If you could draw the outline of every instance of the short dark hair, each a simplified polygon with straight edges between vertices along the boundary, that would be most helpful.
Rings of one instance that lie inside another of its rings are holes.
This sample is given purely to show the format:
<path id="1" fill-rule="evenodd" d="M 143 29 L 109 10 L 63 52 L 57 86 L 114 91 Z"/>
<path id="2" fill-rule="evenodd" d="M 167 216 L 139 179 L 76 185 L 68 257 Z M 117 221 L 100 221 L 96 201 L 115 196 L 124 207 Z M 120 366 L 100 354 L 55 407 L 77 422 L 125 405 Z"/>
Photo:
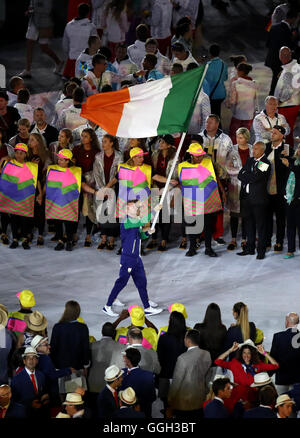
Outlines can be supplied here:
<path id="1" fill-rule="evenodd" d="M 277 395 L 276 391 L 274 387 L 270 385 L 265 385 L 259 392 L 259 398 L 260 404 L 268 406 L 274 405 L 276 400 Z"/>
<path id="2" fill-rule="evenodd" d="M 203 137 L 201 135 L 197 134 L 192 134 L 191 137 L 191 141 L 193 141 L 198 142 L 201 146 L 203 143 Z"/>
<path id="3" fill-rule="evenodd" d="M 3 90 L 0 90 L 0 98 L 2 98 L 6 100 L 7 102 L 9 99 L 7 92 Z"/>
<path id="4" fill-rule="evenodd" d="M 175 70 L 179 71 L 180 72 L 178 73 L 183 72 L 183 68 L 182 64 L 178 63 L 174 63 L 172 66 L 172 70 L 174 70 L 175 72 Z"/>
<path id="5" fill-rule="evenodd" d="M 193 69 L 198 68 L 198 64 L 194 62 L 192 62 L 188 64 L 186 70 L 188 71 Z"/>
<path id="6" fill-rule="evenodd" d="M 136 28 L 136 35 L 137 39 L 143 42 L 145 42 L 147 39 L 149 35 L 149 29 L 147 25 L 145 24 L 139 24 Z"/>
<path id="7" fill-rule="evenodd" d="M 214 56 L 212 57 L 217 57 L 219 55 L 220 51 L 221 50 L 219 45 L 215 43 L 213 44 L 209 47 L 209 51 L 210 55 Z"/>
<path id="8" fill-rule="evenodd" d="M 111 322 L 106 322 L 102 327 L 102 336 L 107 336 L 113 338 L 111 339 L 115 339 L 116 334 L 116 330 Z"/>
<path id="9" fill-rule="evenodd" d="M 74 82 L 68 82 L 65 88 L 65 95 L 69 97 L 72 97 L 74 90 L 79 86 Z"/>
<path id="10" fill-rule="evenodd" d="M 89 15 L 90 9 L 89 5 L 85 3 L 82 3 L 78 5 L 78 17 L 82 19 L 82 18 L 86 18 Z"/>
<path id="11" fill-rule="evenodd" d="M 79 87 L 76 87 L 73 92 L 72 96 L 74 101 L 81 103 L 84 101 L 85 95 L 83 88 Z"/>
<path id="12" fill-rule="evenodd" d="M 155 67 L 157 63 L 157 59 L 156 55 L 152 54 L 149 54 L 149 53 L 145 55 L 145 60 L 146 58 L 148 62 Z"/>
<path id="13" fill-rule="evenodd" d="M 152 44 L 158 46 L 158 43 L 156 39 L 151 37 L 152 38 L 148 38 L 145 43 L 145 46 L 149 45 L 147 44 Z"/>
<path id="14" fill-rule="evenodd" d="M 136 348 L 132 348 L 132 347 L 125 350 L 125 354 L 127 358 L 131 363 L 133 366 L 134 367 L 138 366 L 139 363 L 141 359 L 141 355 L 140 351 Z"/>
<path id="15" fill-rule="evenodd" d="M 129 86 L 128 87 L 133 85 L 133 84 L 132 82 L 128 80 L 124 80 L 123 82 L 122 80 L 120 84 L 121 88 L 125 86 Z"/>
<path id="16" fill-rule="evenodd" d="M 101 92 L 103 93 L 105 92 L 109 92 L 113 91 L 112 86 L 110 84 L 106 84 L 101 88 Z"/>
<path id="17" fill-rule="evenodd" d="M 14 76 L 10 79 L 9 83 L 9 87 L 10 85 L 11 90 L 14 90 L 17 85 L 21 82 L 24 82 L 22 78 L 18 76 Z"/>
<path id="18" fill-rule="evenodd" d="M 18 97 L 17 98 L 19 103 L 27 104 L 29 100 L 30 96 L 29 90 L 24 88 L 25 89 L 20 89 L 17 94 Z"/>
<path id="19" fill-rule="evenodd" d="M 220 117 L 218 115 L 214 114 L 211 114 L 207 117 L 210 118 L 214 118 L 219 124 L 220 122 Z"/>
<path id="20" fill-rule="evenodd" d="M 143 335 L 141 329 L 140 329 L 137 327 L 132 327 L 128 330 L 127 335 L 128 339 L 130 337 L 139 341 L 142 341 L 143 339 Z"/>
<path id="21" fill-rule="evenodd" d="M 95 42 L 100 39 L 98 38 L 100 37 L 93 35 L 91 35 L 88 39 L 88 45 L 89 47 Z"/>
<path id="22" fill-rule="evenodd" d="M 187 339 L 189 339 L 192 343 L 192 344 L 200 346 L 200 335 L 199 331 L 194 329 L 191 329 L 187 331 L 186 335 L 185 335 Z"/>
<path id="23" fill-rule="evenodd" d="M 92 65 L 95 66 L 97 64 L 104 64 L 107 60 L 106 56 L 102 55 L 104 54 L 98 53 L 94 55 L 92 59 Z"/>
<path id="24" fill-rule="evenodd" d="M 215 380 L 214 381 L 212 385 L 212 389 L 215 396 L 218 396 L 218 392 L 220 391 L 224 391 L 225 388 L 228 383 L 230 383 L 230 382 L 229 378 L 219 378 Z"/>
<path id="25" fill-rule="evenodd" d="M 76 77 L 72 77 L 69 81 L 70 83 L 74 83 L 78 85 L 79 86 L 81 86 L 81 81 L 80 79 Z"/>
<path id="26" fill-rule="evenodd" d="M 240 62 L 237 67 L 238 72 L 239 71 L 243 71 L 242 72 L 247 75 L 251 70 L 252 72 L 252 66 L 249 64 L 245 62 Z"/>
<path id="27" fill-rule="evenodd" d="M 100 54 L 104 55 L 107 61 L 110 61 L 112 57 L 112 53 L 110 49 L 108 47 L 104 46 L 102 47 L 98 50 L 98 54 Z"/>

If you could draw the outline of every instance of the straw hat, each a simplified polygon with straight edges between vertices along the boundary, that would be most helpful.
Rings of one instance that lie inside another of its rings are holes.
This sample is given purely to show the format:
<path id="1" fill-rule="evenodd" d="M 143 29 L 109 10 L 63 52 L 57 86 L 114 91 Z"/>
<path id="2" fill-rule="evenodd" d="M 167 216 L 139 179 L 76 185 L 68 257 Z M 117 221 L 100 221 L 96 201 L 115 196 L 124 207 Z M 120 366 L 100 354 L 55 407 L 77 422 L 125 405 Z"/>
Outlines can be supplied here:
<path id="1" fill-rule="evenodd" d="M 277 408 L 277 407 L 286 403 L 290 403 L 295 404 L 295 403 L 287 394 L 283 394 L 278 397 L 277 396 L 275 408 Z"/>
<path id="2" fill-rule="evenodd" d="M 33 347 L 35 349 L 43 342 L 49 339 L 47 338 L 49 337 L 43 337 L 39 335 L 38 335 L 34 336 L 34 337 L 31 342 L 31 347 Z"/>
<path id="3" fill-rule="evenodd" d="M 0 308 L 0 326 L 1 326 L 5 327 L 7 323 L 8 319 L 8 315 L 6 311 L 2 308 Z"/>
<path id="4" fill-rule="evenodd" d="M 63 405 L 80 405 L 84 403 L 84 402 L 81 395 L 77 393 L 69 393 L 66 395 L 66 399 Z"/>
<path id="5" fill-rule="evenodd" d="M 60 412 L 55 418 L 71 418 L 70 415 Z"/>
<path id="6" fill-rule="evenodd" d="M 121 401 L 128 405 L 133 405 L 135 404 L 137 400 L 136 398 L 136 394 L 132 387 L 129 387 L 124 390 L 119 392 L 119 397 Z"/>
<path id="7" fill-rule="evenodd" d="M 48 323 L 47 319 L 45 317 L 42 313 L 38 311 L 34 311 L 34 312 L 25 316 L 25 320 L 29 329 L 33 331 L 41 331 L 45 329 L 47 327 Z"/>
<path id="8" fill-rule="evenodd" d="M 247 339 L 247 340 L 240 344 L 239 345 L 239 349 L 243 347 L 244 345 L 252 347 L 256 349 L 257 349 L 257 348 L 254 343 L 251 339 Z"/>
<path id="9" fill-rule="evenodd" d="M 254 383 L 253 383 L 249 386 L 254 387 L 258 387 L 266 385 L 272 383 L 272 381 L 267 372 L 262 372 L 254 375 Z"/>
<path id="10" fill-rule="evenodd" d="M 30 308 L 35 306 L 35 300 L 33 292 L 29 290 L 24 290 L 16 294 L 16 295 L 19 299 L 22 306 L 22 307 L 29 308 Z"/>
<path id="11" fill-rule="evenodd" d="M 132 324 L 136 326 L 143 326 L 145 323 L 145 316 L 144 309 L 139 306 L 135 305 L 128 307 L 128 311 L 130 315 Z"/>
<path id="12" fill-rule="evenodd" d="M 116 380 L 124 374 L 123 370 L 120 370 L 118 366 L 114 365 L 112 365 L 105 370 L 105 375 L 104 377 L 105 381 L 110 383 Z"/>
<path id="13" fill-rule="evenodd" d="M 38 353 L 36 352 L 35 348 L 34 348 L 30 346 L 28 347 L 27 347 L 22 355 L 22 358 L 26 357 L 28 355 L 34 355 L 38 357 Z"/>

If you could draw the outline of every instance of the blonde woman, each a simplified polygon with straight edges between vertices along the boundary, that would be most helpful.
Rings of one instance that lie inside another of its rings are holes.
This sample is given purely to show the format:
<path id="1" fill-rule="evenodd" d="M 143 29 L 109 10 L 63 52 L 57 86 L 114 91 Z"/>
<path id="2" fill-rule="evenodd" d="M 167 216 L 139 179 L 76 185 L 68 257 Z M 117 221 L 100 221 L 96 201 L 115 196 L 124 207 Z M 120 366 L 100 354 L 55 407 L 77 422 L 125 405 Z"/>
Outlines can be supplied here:
<path id="1" fill-rule="evenodd" d="M 22 143 L 28 145 L 29 138 L 30 134 L 29 135 L 30 125 L 31 127 L 29 120 L 25 118 L 22 118 L 18 120 L 18 134 L 13 137 L 9 139 L 9 145 L 13 148 L 17 145 L 15 144 Z"/>
<path id="2" fill-rule="evenodd" d="M 247 305 L 242 302 L 236 302 L 233 307 L 233 316 L 236 322 L 232 324 L 227 331 L 225 342 L 224 351 L 230 348 L 234 342 L 242 343 L 248 339 L 251 339 L 254 343 L 256 339 L 256 327 L 253 322 L 249 322 L 248 315 L 248 309 Z"/>

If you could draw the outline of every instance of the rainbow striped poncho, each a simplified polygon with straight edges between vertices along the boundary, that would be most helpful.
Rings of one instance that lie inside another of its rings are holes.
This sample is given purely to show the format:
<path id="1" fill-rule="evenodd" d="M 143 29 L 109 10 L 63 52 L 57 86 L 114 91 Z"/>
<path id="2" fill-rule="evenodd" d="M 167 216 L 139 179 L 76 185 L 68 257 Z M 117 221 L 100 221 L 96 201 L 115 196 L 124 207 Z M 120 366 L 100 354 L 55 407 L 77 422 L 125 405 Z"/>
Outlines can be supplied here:
<path id="1" fill-rule="evenodd" d="M 67 168 L 63 168 L 58 165 L 50 165 L 47 170 L 46 189 L 46 201 L 45 210 L 47 219 L 54 219 L 70 221 L 74 222 L 78 221 L 78 204 L 81 187 L 81 168 L 74 166 Z"/>
<path id="2" fill-rule="evenodd" d="M 141 166 L 131 167 L 125 163 L 119 165 L 118 171 L 119 187 L 119 191 L 116 208 L 116 214 L 118 218 L 124 218 L 126 214 L 125 208 L 126 204 L 129 200 L 138 199 L 142 202 L 140 216 L 142 223 L 148 223 L 151 218 L 151 170 L 152 172 L 151 166 L 144 164 Z"/>
<path id="3" fill-rule="evenodd" d="M 178 165 L 178 173 L 182 191 L 184 209 L 186 215 L 191 216 L 213 213 L 222 209 L 222 205 L 219 193 L 215 174 L 212 162 L 210 158 L 204 158 L 200 164 L 192 164 L 186 161 Z"/>
<path id="4" fill-rule="evenodd" d="M 20 163 L 15 159 L 11 159 L 13 160 L 6 162 L 2 170 L 0 178 L 0 211 L 16 215 L 28 217 L 33 217 L 34 213 L 35 191 L 36 191 L 38 171 L 38 164 L 30 162 Z"/>

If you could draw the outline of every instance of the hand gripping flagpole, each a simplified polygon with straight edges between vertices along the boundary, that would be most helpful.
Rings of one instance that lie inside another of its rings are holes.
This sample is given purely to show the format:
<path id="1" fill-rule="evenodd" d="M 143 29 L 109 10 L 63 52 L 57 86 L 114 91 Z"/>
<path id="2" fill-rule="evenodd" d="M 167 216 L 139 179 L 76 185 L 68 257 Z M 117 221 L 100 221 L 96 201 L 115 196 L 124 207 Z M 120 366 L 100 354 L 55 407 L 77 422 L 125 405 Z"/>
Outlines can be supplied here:
<path id="1" fill-rule="evenodd" d="M 159 204 L 154 208 L 156 212 L 154 219 L 151 226 L 151 230 L 154 230 L 156 224 L 158 220 L 160 211 L 163 205 L 164 200 L 169 188 L 170 181 L 172 177 L 175 167 L 177 163 L 182 146 L 187 132 L 183 132 L 181 138 L 180 142 L 175 155 L 165 186 L 160 200 Z M 190 121 L 203 83 L 208 68 L 208 64 L 206 64 L 203 74 L 199 83 L 199 85 L 194 97 L 193 105 L 191 105 L 191 108 L 189 116 L 189 121 Z"/>

